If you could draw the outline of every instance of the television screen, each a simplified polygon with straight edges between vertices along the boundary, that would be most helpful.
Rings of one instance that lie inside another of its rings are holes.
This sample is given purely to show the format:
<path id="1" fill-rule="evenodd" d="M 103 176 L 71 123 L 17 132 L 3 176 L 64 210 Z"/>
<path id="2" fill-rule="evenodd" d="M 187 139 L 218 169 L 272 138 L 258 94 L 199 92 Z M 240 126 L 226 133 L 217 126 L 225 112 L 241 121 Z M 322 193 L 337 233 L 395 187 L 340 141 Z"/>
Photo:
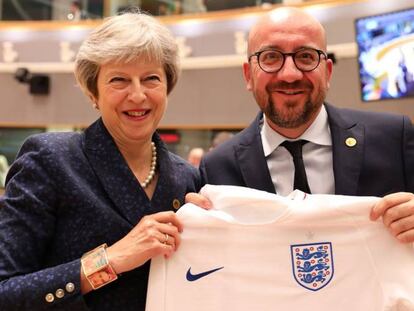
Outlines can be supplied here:
<path id="1" fill-rule="evenodd" d="M 359 18 L 355 20 L 356 38 L 358 49 L 358 58 L 362 100 L 367 101 L 414 96 L 414 8 L 404 10 Z"/>

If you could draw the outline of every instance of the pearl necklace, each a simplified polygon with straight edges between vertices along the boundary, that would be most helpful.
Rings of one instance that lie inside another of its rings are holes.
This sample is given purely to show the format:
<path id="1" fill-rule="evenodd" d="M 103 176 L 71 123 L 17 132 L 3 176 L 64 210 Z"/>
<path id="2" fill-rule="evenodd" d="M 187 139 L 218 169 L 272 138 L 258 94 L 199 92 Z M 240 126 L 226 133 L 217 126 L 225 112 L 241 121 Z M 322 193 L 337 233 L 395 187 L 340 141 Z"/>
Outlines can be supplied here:
<path id="1" fill-rule="evenodd" d="M 155 175 L 156 166 L 157 160 L 157 154 L 156 147 L 154 142 L 151 142 L 152 156 L 151 164 L 149 173 L 144 182 L 140 183 L 141 187 L 145 189 L 152 181 Z"/>

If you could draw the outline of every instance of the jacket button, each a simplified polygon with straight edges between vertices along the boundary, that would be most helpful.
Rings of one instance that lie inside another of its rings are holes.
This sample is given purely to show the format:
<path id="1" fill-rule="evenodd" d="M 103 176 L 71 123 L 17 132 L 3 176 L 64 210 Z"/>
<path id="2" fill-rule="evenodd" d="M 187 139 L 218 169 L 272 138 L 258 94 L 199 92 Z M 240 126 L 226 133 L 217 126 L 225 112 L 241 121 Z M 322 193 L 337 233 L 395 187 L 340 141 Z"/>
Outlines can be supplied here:
<path id="1" fill-rule="evenodd" d="M 174 199 L 172 203 L 174 209 L 176 209 L 176 210 L 180 208 L 181 204 L 179 200 L 178 199 Z"/>
<path id="2" fill-rule="evenodd" d="M 65 293 L 63 289 L 58 289 L 57 291 L 56 289 L 55 296 L 58 298 L 63 298 L 65 294 Z"/>
<path id="3" fill-rule="evenodd" d="M 45 299 L 48 303 L 52 303 L 54 300 L 55 299 L 53 294 L 52 293 L 48 293 L 45 297 Z"/>
<path id="4" fill-rule="evenodd" d="M 75 287 L 75 286 L 74 284 L 70 282 L 71 283 L 67 283 L 65 287 L 65 288 L 68 293 L 72 293 L 74 291 Z"/>

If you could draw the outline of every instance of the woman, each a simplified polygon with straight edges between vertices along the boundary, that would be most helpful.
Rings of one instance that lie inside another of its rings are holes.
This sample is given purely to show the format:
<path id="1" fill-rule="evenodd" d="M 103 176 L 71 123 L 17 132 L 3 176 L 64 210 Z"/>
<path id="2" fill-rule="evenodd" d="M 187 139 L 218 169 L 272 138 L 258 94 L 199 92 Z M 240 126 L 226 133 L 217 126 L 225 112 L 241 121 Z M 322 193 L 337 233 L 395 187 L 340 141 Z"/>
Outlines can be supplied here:
<path id="1" fill-rule="evenodd" d="M 149 259 L 158 256 L 171 256 L 179 245 L 182 228 L 173 211 L 183 202 L 185 193 L 198 190 L 200 181 L 197 171 L 180 158 L 168 152 L 155 130 L 165 111 L 168 94 L 176 84 L 178 71 L 178 53 L 174 38 L 167 29 L 150 16 L 134 13 L 127 13 L 107 20 L 88 36 L 80 48 L 76 61 L 75 72 L 78 83 L 102 116 L 82 133 L 49 133 L 30 137 L 24 144 L 8 175 L 5 195 L 0 202 L 0 310 L 144 310 L 148 275 Z"/>

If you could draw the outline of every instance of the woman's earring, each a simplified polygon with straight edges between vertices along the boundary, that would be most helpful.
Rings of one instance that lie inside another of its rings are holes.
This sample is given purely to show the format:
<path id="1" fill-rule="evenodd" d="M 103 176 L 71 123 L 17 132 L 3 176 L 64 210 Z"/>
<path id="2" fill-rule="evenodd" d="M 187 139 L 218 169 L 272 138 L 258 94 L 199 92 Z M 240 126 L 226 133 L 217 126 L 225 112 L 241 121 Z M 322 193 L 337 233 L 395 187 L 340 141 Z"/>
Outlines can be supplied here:
<path id="1" fill-rule="evenodd" d="M 97 103 L 93 103 L 93 108 L 97 110 L 99 110 L 99 105 L 98 107 Z"/>

